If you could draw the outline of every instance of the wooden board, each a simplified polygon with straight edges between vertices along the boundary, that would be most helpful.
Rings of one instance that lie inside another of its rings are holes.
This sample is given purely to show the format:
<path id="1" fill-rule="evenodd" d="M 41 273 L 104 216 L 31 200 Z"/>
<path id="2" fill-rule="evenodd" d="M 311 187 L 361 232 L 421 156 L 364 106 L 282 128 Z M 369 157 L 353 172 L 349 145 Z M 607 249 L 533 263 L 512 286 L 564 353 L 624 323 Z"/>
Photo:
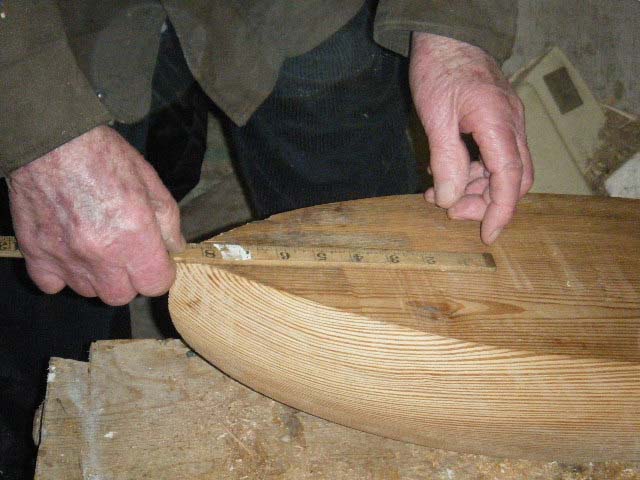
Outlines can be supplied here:
<path id="1" fill-rule="evenodd" d="M 234 378 L 271 397 L 304 411 L 362 430 L 435 447 L 510 457 L 571 460 L 640 459 L 640 202 L 616 199 L 531 194 L 521 202 L 516 219 L 491 248 L 481 245 L 476 223 L 450 221 L 442 211 L 425 203 L 419 195 L 339 203 L 286 213 L 236 229 L 215 239 L 227 242 L 465 252 L 489 251 L 496 260 L 497 272 L 433 272 L 349 268 L 179 265 L 177 282 L 170 293 L 170 308 L 176 327 L 193 348 Z"/>
<path id="2" fill-rule="evenodd" d="M 34 439 L 39 446 L 35 479 L 49 479 L 82 480 L 81 457 L 81 450 L 84 438 L 84 419 L 87 413 L 86 403 L 87 397 L 88 373 L 88 367 L 87 363 L 57 358 L 52 358 L 50 362 L 45 401 L 42 409 L 41 416 L 35 419 L 40 428 L 34 429 Z"/>
<path id="3" fill-rule="evenodd" d="M 449 452 L 400 442 L 350 429 L 303 413 L 273 401 L 228 378 L 196 355 L 180 341 L 137 340 L 98 342 L 92 346 L 90 364 L 54 358 L 51 372 L 57 374 L 48 384 L 36 479 L 40 480 L 99 479 L 226 479 L 237 480 L 260 479 L 295 480 L 327 479 L 414 480 L 429 478 L 519 480 L 525 478 L 563 478 L 575 480 L 628 480 L 640 478 L 640 464 L 614 462 L 569 464 L 496 458 Z"/>

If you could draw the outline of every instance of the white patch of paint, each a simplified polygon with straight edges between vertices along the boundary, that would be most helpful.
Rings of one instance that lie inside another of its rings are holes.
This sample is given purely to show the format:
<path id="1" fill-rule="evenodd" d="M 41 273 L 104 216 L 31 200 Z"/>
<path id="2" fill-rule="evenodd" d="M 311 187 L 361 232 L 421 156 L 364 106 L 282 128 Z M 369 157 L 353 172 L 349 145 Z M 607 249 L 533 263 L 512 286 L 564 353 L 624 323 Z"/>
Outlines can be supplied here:
<path id="1" fill-rule="evenodd" d="M 605 183 L 605 187 L 610 196 L 614 197 L 631 198 L 640 199 L 640 151 L 628 160 L 606 179 Z"/>
<path id="2" fill-rule="evenodd" d="M 224 260 L 241 260 L 239 261 L 251 260 L 252 257 L 250 252 L 244 249 L 242 246 L 233 244 L 214 244 L 215 248 L 220 252 Z"/>
<path id="3" fill-rule="evenodd" d="M 117 432 L 111 431 L 104 435 L 104 438 L 113 439 L 116 433 Z"/>
<path id="4" fill-rule="evenodd" d="M 55 381 L 56 375 L 56 373 L 54 372 L 49 372 L 47 376 L 47 383 L 51 383 Z"/>

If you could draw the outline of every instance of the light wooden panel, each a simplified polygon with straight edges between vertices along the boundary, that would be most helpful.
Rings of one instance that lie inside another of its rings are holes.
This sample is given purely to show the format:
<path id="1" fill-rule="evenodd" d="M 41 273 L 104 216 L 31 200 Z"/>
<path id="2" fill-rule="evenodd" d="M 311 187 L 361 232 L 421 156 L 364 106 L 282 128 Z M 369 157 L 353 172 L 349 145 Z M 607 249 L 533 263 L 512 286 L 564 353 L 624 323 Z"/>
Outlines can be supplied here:
<path id="1" fill-rule="evenodd" d="M 462 454 L 404 443 L 350 429 L 298 411 L 273 401 L 230 379 L 207 363 L 178 340 L 99 341 L 92 346 L 90 364 L 53 358 L 56 376 L 48 383 L 36 479 L 41 480 L 98 479 L 199 479 L 342 480 L 365 479 L 376 480 L 467 479 L 488 478 L 498 480 L 569 478 L 573 480 L 626 480 L 639 478 L 640 464 L 613 462 L 585 463 L 538 462 Z"/>
<path id="2" fill-rule="evenodd" d="M 39 445 L 35 476 L 36 480 L 83 480 L 81 452 L 84 439 L 84 419 L 88 417 L 87 401 L 88 379 L 88 365 L 83 362 L 58 358 L 52 358 L 50 362 L 46 394 L 40 418 L 37 413 L 34 430 L 36 443 Z"/>
<path id="3" fill-rule="evenodd" d="M 497 272 L 481 273 L 398 271 L 347 266 L 340 268 L 309 268 L 181 265 L 170 299 L 171 314 L 180 333 L 197 351 L 235 378 L 278 400 L 336 422 L 391 437 L 437 447 L 504 456 L 567 460 L 640 459 L 640 202 L 588 197 L 530 195 L 521 203 L 517 217 L 492 248 L 480 244 L 477 223 L 449 221 L 441 210 L 426 204 L 419 196 L 393 197 L 335 204 L 286 213 L 233 230 L 217 238 L 226 241 L 469 252 L 490 251 L 496 260 Z"/>

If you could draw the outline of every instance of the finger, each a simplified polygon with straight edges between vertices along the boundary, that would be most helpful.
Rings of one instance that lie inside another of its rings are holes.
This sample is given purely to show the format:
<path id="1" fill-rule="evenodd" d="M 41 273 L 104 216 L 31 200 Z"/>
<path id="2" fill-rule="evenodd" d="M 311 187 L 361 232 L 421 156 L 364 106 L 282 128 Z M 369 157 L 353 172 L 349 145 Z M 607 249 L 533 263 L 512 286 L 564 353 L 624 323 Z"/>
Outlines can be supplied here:
<path id="1" fill-rule="evenodd" d="M 508 97 L 512 108 L 515 126 L 515 133 L 518 150 L 523 167 L 523 172 L 520 187 L 519 197 L 522 198 L 530 189 L 533 184 L 534 178 L 534 168 L 529 148 L 527 142 L 526 130 L 525 111 L 523 102 L 515 94 Z"/>
<path id="2" fill-rule="evenodd" d="M 487 172 L 484 165 L 481 161 L 473 161 L 470 163 L 468 183 L 476 179 L 486 177 Z"/>
<path id="3" fill-rule="evenodd" d="M 448 216 L 453 219 L 466 220 L 471 220 L 480 221 L 484 218 L 487 207 L 487 205 L 481 195 L 473 194 L 475 195 L 465 195 L 453 206 L 447 210 Z"/>
<path id="4" fill-rule="evenodd" d="M 127 266 L 127 271 L 130 282 L 134 289 L 141 294 L 147 296 L 158 296 L 167 292 L 174 282 L 176 273 L 176 268 L 174 263 L 169 257 L 164 246 L 158 237 L 157 242 L 153 242 L 147 246 L 145 255 L 140 255 L 133 258 Z"/>
<path id="5" fill-rule="evenodd" d="M 425 191 L 424 196 L 426 200 L 427 201 L 434 204 L 435 202 L 435 192 L 433 188 L 433 187 L 430 188 Z"/>
<path id="6" fill-rule="evenodd" d="M 27 261 L 26 265 L 27 271 L 30 277 L 39 289 L 45 293 L 50 294 L 55 294 L 61 291 L 67 285 L 60 275 L 31 262 Z"/>
<path id="7" fill-rule="evenodd" d="M 65 281 L 69 287 L 79 295 L 83 297 L 92 298 L 99 296 L 89 280 L 84 276 L 77 274 L 69 274 L 65 277 Z"/>
<path id="8" fill-rule="evenodd" d="M 520 187 L 520 199 L 529 192 L 534 182 L 534 168 L 530 152 L 525 135 L 518 135 L 517 138 L 518 146 L 523 167 L 522 181 Z"/>
<path id="9" fill-rule="evenodd" d="M 176 253 L 183 251 L 186 247 L 186 241 L 181 232 L 180 219 L 180 213 L 176 202 L 172 198 L 170 202 L 153 202 L 154 211 L 166 248 L 169 252 Z"/>
<path id="10" fill-rule="evenodd" d="M 489 183 L 489 179 L 484 177 L 480 177 L 482 178 L 477 178 L 469 183 L 465 189 L 465 195 L 481 195 L 488 189 Z"/>
<path id="11" fill-rule="evenodd" d="M 108 268 L 95 271 L 90 275 L 91 281 L 99 298 L 107 305 L 116 306 L 126 305 L 132 301 L 138 293 L 132 285 L 126 270 L 122 268 Z"/>
<path id="12" fill-rule="evenodd" d="M 515 211 L 515 207 L 504 206 L 492 202 L 488 206 L 481 227 L 481 239 L 488 245 L 493 243 L 498 238 L 504 227 L 512 217 Z"/>
<path id="13" fill-rule="evenodd" d="M 490 173 L 490 184 L 489 193 L 491 203 L 487 209 L 481 230 L 481 236 L 485 243 L 492 243 L 502 230 L 510 221 L 515 210 L 515 206 L 520 196 L 520 190 L 523 174 L 523 167 L 519 152 L 517 140 L 513 130 L 506 121 L 499 126 L 495 126 L 474 132 L 474 138 L 479 145 L 486 168 Z"/>
<path id="14" fill-rule="evenodd" d="M 147 192 L 150 198 L 158 225 L 167 250 L 173 253 L 176 253 L 184 250 L 186 246 L 186 242 L 181 232 L 180 225 L 180 212 L 177 204 L 152 167 L 148 163 L 141 161 L 139 166 L 141 174 L 147 186 Z"/>
<path id="15" fill-rule="evenodd" d="M 430 163 L 434 179 L 435 200 L 440 207 L 447 208 L 453 205 L 463 194 L 469 174 L 469 153 L 460 136 L 457 125 L 429 130 L 428 134 L 431 157 Z"/>

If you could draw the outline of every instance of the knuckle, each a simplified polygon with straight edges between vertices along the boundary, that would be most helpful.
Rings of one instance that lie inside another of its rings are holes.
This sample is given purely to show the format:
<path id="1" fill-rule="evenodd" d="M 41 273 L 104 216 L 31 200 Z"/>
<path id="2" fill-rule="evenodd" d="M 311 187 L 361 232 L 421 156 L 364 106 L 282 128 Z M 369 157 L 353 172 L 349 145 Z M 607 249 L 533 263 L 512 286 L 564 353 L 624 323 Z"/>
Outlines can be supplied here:
<path id="1" fill-rule="evenodd" d="M 167 213 L 168 221 L 172 223 L 173 224 L 178 223 L 180 218 L 180 211 L 178 206 L 176 202 L 175 201 L 171 201 L 167 208 Z"/>
<path id="2" fill-rule="evenodd" d="M 84 232 L 83 234 L 77 235 L 69 242 L 70 251 L 74 254 L 83 258 L 93 258 L 101 256 L 104 246 L 102 243 L 102 239 L 97 235 L 93 235 L 89 232 Z"/>
<path id="3" fill-rule="evenodd" d="M 131 285 L 124 270 L 114 269 L 94 272 L 93 276 L 95 288 L 97 294 L 104 303 L 113 306 L 119 306 L 127 304 L 134 298 L 137 293 Z"/>
<path id="4" fill-rule="evenodd" d="M 136 295 L 121 297 L 115 297 L 101 296 L 100 299 L 106 304 L 110 306 L 117 307 L 126 305 L 130 303 Z"/>
<path id="5" fill-rule="evenodd" d="M 44 292 L 48 294 L 54 294 L 60 292 L 66 285 L 65 281 L 56 273 L 53 272 L 57 270 L 54 265 L 46 262 L 32 261 L 27 259 L 27 270 L 29 275 L 37 287 Z"/>
<path id="6" fill-rule="evenodd" d="M 519 117 L 523 117 L 525 112 L 525 108 L 524 104 L 520 98 L 516 95 L 510 95 L 509 97 L 512 108 Z"/>
<path id="7" fill-rule="evenodd" d="M 480 86 L 473 92 L 468 92 L 473 94 L 473 100 L 480 105 L 497 109 L 504 108 L 510 106 L 510 92 L 506 90 L 499 85 L 491 83 L 492 84 L 484 84 Z"/>
<path id="8" fill-rule="evenodd" d="M 517 161 L 514 159 L 506 164 L 503 169 L 503 173 L 509 176 L 516 176 L 520 178 L 523 176 L 524 168 L 521 162 Z"/>
<path id="9" fill-rule="evenodd" d="M 157 200 L 153 202 L 153 206 L 156 212 L 164 216 L 172 215 L 176 214 L 179 210 L 177 204 L 173 198 L 165 198 L 161 200 Z"/>
<path id="10" fill-rule="evenodd" d="M 164 268 L 159 270 L 154 274 L 148 274 L 141 278 L 136 279 L 135 283 L 142 294 L 149 296 L 158 296 L 167 292 L 171 287 L 175 278 L 175 271 L 169 268 Z"/>
<path id="11" fill-rule="evenodd" d="M 131 302 L 136 296 L 136 292 L 131 289 L 125 291 L 113 291 L 103 292 L 99 295 L 102 301 L 107 304 L 111 306 L 122 306 L 127 304 Z"/>
<path id="12" fill-rule="evenodd" d="M 534 178 L 534 173 L 531 171 L 529 171 L 524 174 L 521 189 L 522 189 L 521 193 L 522 195 L 528 192 L 533 185 L 535 177 Z"/>
<path id="13" fill-rule="evenodd" d="M 126 230 L 134 232 L 144 230 L 152 223 L 153 215 L 150 207 L 148 203 L 137 202 L 133 208 L 131 208 L 127 215 Z"/>
<path id="14" fill-rule="evenodd" d="M 64 281 L 60 280 L 53 279 L 49 277 L 35 275 L 32 278 L 34 282 L 42 292 L 49 294 L 54 294 L 58 293 L 63 290 L 66 285 Z"/>

